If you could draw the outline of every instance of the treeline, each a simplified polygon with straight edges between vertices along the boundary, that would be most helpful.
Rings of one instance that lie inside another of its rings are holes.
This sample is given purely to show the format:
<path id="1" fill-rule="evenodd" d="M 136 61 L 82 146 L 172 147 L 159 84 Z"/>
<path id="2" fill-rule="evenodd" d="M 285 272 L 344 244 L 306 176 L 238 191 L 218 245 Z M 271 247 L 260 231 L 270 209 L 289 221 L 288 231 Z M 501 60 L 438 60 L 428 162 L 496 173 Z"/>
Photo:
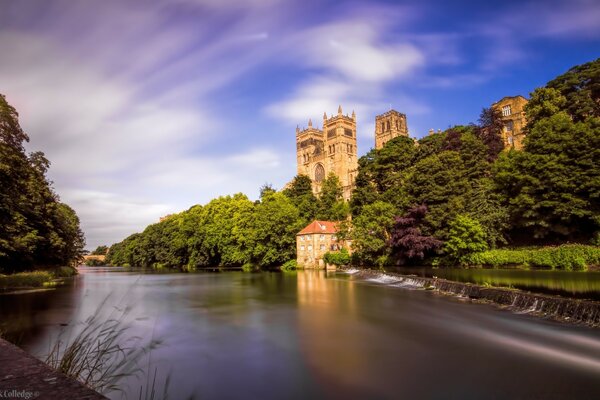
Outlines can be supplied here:
<path id="1" fill-rule="evenodd" d="M 599 244 L 600 221 L 600 59 L 574 68 L 533 92 L 526 108 L 527 121 L 524 151 L 504 150 L 501 135 L 503 124 L 501 115 L 493 109 L 483 109 L 478 125 L 456 126 L 443 132 L 425 137 L 416 142 L 406 137 L 396 137 L 379 150 L 373 149 L 360 159 L 355 191 L 349 204 L 343 201 L 341 187 L 335 176 L 328 176 L 319 200 L 312 195 L 309 177 L 297 176 L 287 188 L 278 194 L 269 186 L 262 188 L 260 201 L 253 202 L 241 194 L 216 199 L 204 206 L 195 206 L 124 240 L 110 248 L 107 260 L 116 265 L 196 269 L 209 266 L 241 266 L 248 269 L 278 266 L 295 257 L 295 234 L 312 219 L 342 221 L 340 236 L 352 240 L 353 262 L 360 265 L 407 265 L 419 263 L 466 264 L 472 255 L 501 246 L 563 243 L 568 241 Z"/>
<path id="2" fill-rule="evenodd" d="M 58 196 L 53 190 L 46 176 L 50 163 L 41 152 L 26 153 L 24 143 L 29 141 L 27 134 L 21 128 L 15 108 L 8 104 L 4 96 L 0 94 L 0 272 L 10 273 L 42 268 L 51 268 L 76 264 L 80 258 L 84 243 L 84 238 L 79 226 L 79 220 L 73 209 L 60 201 Z"/>
<path id="3" fill-rule="evenodd" d="M 107 259 L 110 264 L 148 268 L 172 268 L 191 270 L 209 267 L 240 267 L 246 270 L 276 268 L 295 257 L 295 234 L 317 215 L 323 219 L 339 219 L 348 213 L 348 205 L 341 198 L 341 186 L 336 176 L 330 176 L 326 182 L 323 196 L 318 200 L 312 195 L 310 178 L 297 176 L 291 188 L 279 193 L 266 184 L 261 190 L 260 200 L 253 202 L 242 194 L 220 197 L 203 206 L 197 205 L 181 213 L 172 215 L 160 222 L 149 226 L 141 233 L 134 234 L 109 248 Z"/>

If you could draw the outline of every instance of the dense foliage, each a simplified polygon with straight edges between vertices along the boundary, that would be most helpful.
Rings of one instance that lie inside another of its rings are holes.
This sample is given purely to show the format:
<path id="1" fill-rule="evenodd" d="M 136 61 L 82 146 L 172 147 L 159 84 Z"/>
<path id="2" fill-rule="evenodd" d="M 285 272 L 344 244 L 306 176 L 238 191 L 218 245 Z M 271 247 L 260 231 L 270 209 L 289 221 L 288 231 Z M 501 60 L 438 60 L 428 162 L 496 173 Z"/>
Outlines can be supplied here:
<path id="1" fill-rule="evenodd" d="M 567 244 L 559 246 L 549 246 L 537 248 L 503 249 L 490 250 L 479 253 L 474 253 L 469 256 L 469 264 L 479 266 L 497 267 L 506 266 L 528 266 L 537 268 L 541 268 L 565 270 L 586 270 L 591 266 L 600 266 L 600 247 L 596 246 L 576 244 Z"/>
<path id="2" fill-rule="evenodd" d="M 533 92 L 526 108 L 526 137 L 523 151 L 504 150 L 501 135 L 503 127 L 502 115 L 494 108 L 482 109 L 478 125 L 456 126 L 418 140 L 402 137 L 391 139 L 382 149 L 373 149 L 358 160 L 359 167 L 351 202 L 342 201 L 342 188 L 337 177 L 331 174 L 322 184 L 322 192 L 318 200 L 312 193 L 310 178 L 298 175 L 281 193 L 266 185 L 261 190 L 261 199 L 254 203 L 241 194 L 219 198 L 203 206 L 196 206 L 111 246 L 108 257 L 113 264 L 147 267 L 179 267 L 187 269 L 220 266 L 243 267 L 248 270 L 278 266 L 295 257 L 295 234 L 313 219 L 341 221 L 339 238 L 352 240 L 352 262 L 363 265 L 409 264 L 435 262 L 439 264 L 493 263 L 480 258 L 494 253 L 499 246 L 545 245 L 568 242 L 600 243 L 600 59 L 574 68 Z M 582 268 L 580 260 L 571 264 L 560 262 L 566 268 Z M 525 262 L 533 265 L 541 264 L 532 259 Z"/>
<path id="3" fill-rule="evenodd" d="M 79 220 L 73 209 L 59 200 L 46 176 L 50 163 L 41 152 L 26 153 L 24 145 L 29 139 L 26 133 L 20 127 L 17 111 L 7 102 L 4 96 L 0 94 L 0 271 L 12 272 L 74 264 L 79 261 L 84 244 L 84 238 L 79 226 Z"/>

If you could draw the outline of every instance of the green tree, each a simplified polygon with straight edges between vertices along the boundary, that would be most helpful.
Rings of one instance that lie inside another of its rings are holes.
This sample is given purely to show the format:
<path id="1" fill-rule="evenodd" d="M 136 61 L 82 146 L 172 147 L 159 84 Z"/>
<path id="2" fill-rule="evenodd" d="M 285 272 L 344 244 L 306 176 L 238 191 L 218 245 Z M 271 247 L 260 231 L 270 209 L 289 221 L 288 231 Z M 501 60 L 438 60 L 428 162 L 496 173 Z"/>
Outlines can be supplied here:
<path id="1" fill-rule="evenodd" d="M 0 270 L 11 272 L 42 267 L 52 267 L 77 263 L 83 250 L 84 239 L 79 226 L 79 221 L 73 210 L 59 201 L 46 177 L 50 164 L 42 152 L 25 153 L 24 144 L 29 138 L 20 127 L 16 110 L 7 103 L 4 96 L 0 94 Z"/>
<path id="2" fill-rule="evenodd" d="M 304 225 L 305 225 L 317 218 L 318 203 L 317 199 L 314 195 L 312 189 L 312 183 L 310 178 L 305 175 L 297 175 L 292 181 L 288 188 L 283 190 L 283 194 L 288 197 L 297 208 Z"/>
<path id="3" fill-rule="evenodd" d="M 352 241 L 352 247 L 359 262 L 364 265 L 376 265 L 380 266 L 388 263 L 388 257 L 390 253 L 389 241 L 392 227 L 394 223 L 394 218 L 397 213 L 395 207 L 391 204 L 380 201 L 376 201 L 375 203 L 367 205 L 363 208 L 361 214 L 353 219 L 353 228 L 350 234 Z"/>
<path id="4" fill-rule="evenodd" d="M 317 219 L 321 220 L 340 221 L 346 219 L 349 213 L 349 206 L 343 199 L 343 189 L 339 178 L 331 172 L 323 182 L 319 199 L 319 206 L 317 214 Z"/>
<path id="5" fill-rule="evenodd" d="M 590 118 L 582 122 L 574 122 L 565 112 L 560 112 L 548 118 L 543 118 L 531 126 L 525 142 L 525 152 L 510 152 L 502 155 L 495 167 L 495 183 L 504 195 L 511 215 L 511 223 L 514 229 L 526 230 L 533 238 L 546 240 L 589 239 L 600 226 L 600 167 L 597 161 L 600 157 L 600 118 Z"/>
<path id="6" fill-rule="evenodd" d="M 99 245 L 95 250 L 90 253 L 93 255 L 106 255 L 106 254 L 108 251 L 108 247 L 105 245 Z"/>
<path id="7" fill-rule="evenodd" d="M 468 264 L 470 254 L 484 251 L 488 249 L 485 232 L 481 225 L 478 221 L 471 218 L 465 215 L 458 215 L 450 224 L 449 238 L 444 245 L 444 251 L 449 259 L 458 264 Z"/>
<path id="8" fill-rule="evenodd" d="M 591 62 L 576 66 L 572 68 L 567 72 L 552 80 L 547 85 L 548 88 L 557 90 L 567 99 L 564 105 L 565 109 L 575 122 L 583 121 L 591 117 L 595 117 L 600 118 L 600 58 Z"/>

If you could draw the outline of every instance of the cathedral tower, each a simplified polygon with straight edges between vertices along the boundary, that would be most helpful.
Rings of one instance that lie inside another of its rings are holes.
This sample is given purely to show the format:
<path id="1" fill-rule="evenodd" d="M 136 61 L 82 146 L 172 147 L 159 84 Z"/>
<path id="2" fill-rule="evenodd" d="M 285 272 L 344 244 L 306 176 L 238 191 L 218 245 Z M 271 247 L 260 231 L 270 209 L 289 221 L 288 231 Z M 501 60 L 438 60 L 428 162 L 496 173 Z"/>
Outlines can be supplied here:
<path id="1" fill-rule="evenodd" d="M 314 128 L 310 119 L 308 128 L 303 130 L 296 128 L 297 160 L 297 173 L 309 176 L 312 180 L 313 194 L 318 195 L 321 191 L 322 181 L 332 172 L 339 178 L 342 185 L 344 199 L 349 200 L 353 187 L 358 168 L 356 138 L 356 116 L 353 111 L 352 116 L 343 115 L 341 106 L 339 106 L 337 115 L 330 118 L 323 114 L 323 130 Z"/>
<path id="2" fill-rule="evenodd" d="M 404 136 L 408 137 L 408 133 L 406 115 L 393 110 L 391 110 L 383 114 L 376 116 L 375 129 L 375 148 L 380 149 L 390 140 L 398 136 Z"/>

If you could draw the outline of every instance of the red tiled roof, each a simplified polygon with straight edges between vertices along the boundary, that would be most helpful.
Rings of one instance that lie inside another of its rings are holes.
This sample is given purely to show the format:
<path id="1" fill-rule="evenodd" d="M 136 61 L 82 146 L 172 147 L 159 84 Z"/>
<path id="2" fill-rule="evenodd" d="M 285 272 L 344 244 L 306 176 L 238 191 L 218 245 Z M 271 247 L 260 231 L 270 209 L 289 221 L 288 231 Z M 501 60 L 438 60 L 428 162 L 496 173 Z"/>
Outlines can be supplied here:
<path id="1" fill-rule="evenodd" d="M 338 232 L 336 226 L 337 222 L 327 221 L 321 221 L 315 220 L 308 225 L 296 235 L 310 234 L 321 233 L 334 234 Z"/>

